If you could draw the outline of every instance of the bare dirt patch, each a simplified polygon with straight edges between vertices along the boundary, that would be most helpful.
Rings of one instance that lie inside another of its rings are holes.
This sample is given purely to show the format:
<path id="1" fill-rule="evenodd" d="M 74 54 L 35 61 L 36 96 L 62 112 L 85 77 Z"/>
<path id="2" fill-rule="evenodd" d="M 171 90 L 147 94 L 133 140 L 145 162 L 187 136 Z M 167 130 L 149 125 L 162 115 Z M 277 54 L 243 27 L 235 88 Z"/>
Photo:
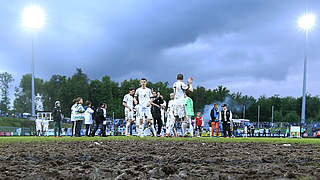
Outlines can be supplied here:
<path id="1" fill-rule="evenodd" d="M 195 141 L 183 141 L 141 140 L 108 141 L 105 137 L 105 141 L 87 142 L 76 142 L 22 143 L 4 144 L 0 145 L 0 179 L 248 179 L 315 178 L 320 177 L 320 153 L 317 145 L 305 144 L 294 144 L 291 146 L 284 146 L 280 144 L 254 143 L 214 143 Z"/>

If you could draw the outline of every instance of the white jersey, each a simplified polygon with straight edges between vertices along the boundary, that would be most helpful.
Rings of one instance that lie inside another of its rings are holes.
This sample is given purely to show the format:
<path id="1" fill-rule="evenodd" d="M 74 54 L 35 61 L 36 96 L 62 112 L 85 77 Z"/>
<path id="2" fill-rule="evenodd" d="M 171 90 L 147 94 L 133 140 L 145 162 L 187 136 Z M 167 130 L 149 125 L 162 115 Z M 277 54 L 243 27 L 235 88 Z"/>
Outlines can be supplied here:
<path id="1" fill-rule="evenodd" d="M 143 107 L 147 107 L 148 103 L 150 103 L 150 98 L 152 97 L 152 93 L 150 89 L 146 87 L 145 89 L 141 88 L 138 88 L 135 93 L 135 97 L 138 97 L 139 105 Z"/>
<path id="2" fill-rule="evenodd" d="M 181 81 L 181 82 L 178 81 L 173 84 L 174 95 L 175 95 L 174 97 L 176 104 L 181 105 L 185 104 L 185 100 L 184 93 L 189 87 L 185 83 Z"/>
<path id="3" fill-rule="evenodd" d="M 38 118 L 36 120 L 36 130 L 38 131 L 42 131 L 42 128 L 43 120 Z"/>
<path id="4" fill-rule="evenodd" d="M 88 107 L 85 112 L 84 115 L 85 120 L 84 124 L 93 124 L 92 115 L 94 112 L 94 110 L 92 108 Z"/>
<path id="5" fill-rule="evenodd" d="M 161 117 L 162 121 L 164 121 L 165 115 L 165 109 L 166 108 L 161 108 Z M 166 107 L 166 102 L 167 101 L 163 100 L 163 104 L 161 104 L 165 107 Z"/>
<path id="6" fill-rule="evenodd" d="M 75 103 L 71 108 L 71 121 L 76 121 L 74 119 L 75 111 L 76 107 L 75 109 L 76 105 Z"/>
<path id="7" fill-rule="evenodd" d="M 132 110 L 134 106 L 133 103 L 133 98 L 130 94 L 126 94 L 123 99 L 123 103 L 124 101 L 130 109 L 131 107 L 131 111 Z"/>
<path id="8" fill-rule="evenodd" d="M 175 103 L 174 100 L 170 100 L 168 103 L 168 107 L 167 111 L 169 112 L 173 112 L 174 110 Z"/>
<path id="9" fill-rule="evenodd" d="M 49 121 L 47 120 L 43 120 L 43 131 L 47 132 L 49 128 Z"/>

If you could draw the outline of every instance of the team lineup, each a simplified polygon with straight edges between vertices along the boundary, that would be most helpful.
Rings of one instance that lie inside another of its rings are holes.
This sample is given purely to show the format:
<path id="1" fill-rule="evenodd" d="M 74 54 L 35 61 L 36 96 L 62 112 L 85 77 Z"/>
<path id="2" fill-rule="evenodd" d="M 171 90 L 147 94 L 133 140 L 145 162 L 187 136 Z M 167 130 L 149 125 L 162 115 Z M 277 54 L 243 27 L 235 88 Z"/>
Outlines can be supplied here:
<path id="1" fill-rule="evenodd" d="M 136 90 L 131 88 L 123 98 L 122 104 L 124 108 L 125 122 L 125 135 L 129 136 L 134 134 L 139 137 L 143 137 L 148 135 L 156 137 L 187 137 L 192 137 L 196 136 L 200 137 L 204 123 L 200 112 L 196 113 L 194 111 L 193 101 L 189 96 L 193 91 L 193 77 L 188 78 L 187 83 L 183 82 L 184 78 L 182 74 L 178 74 L 175 82 L 173 85 L 173 93 L 170 94 L 170 99 L 167 104 L 160 92 L 153 91 L 147 87 L 148 80 L 145 78 L 140 79 L 140 87 Z M 98 108 L 93 108 L 91 101 L 86 101 L 83 107 L 83 98 L 79 97 L 73 101 L 71 109 L 71 117 L 70 119 L 72 123 L 71 136 L 80 137 L 83 123 L 85 126 L 85 135 L 94 137 L 98 131 L 98 136 L 106 136 L 107 122 L 108 117 L 107 112 L 107 103 L 100 103 Z M 210 128 L 210 136 L 219 137 L 219 124 L 222 123 L 223 133 L 223 137 L 232 137 L 231 128 L 232 116 L 232 112 L 227 109 L 227 105 L 223 103 L 221 112 L 218 104 L 215 104 L 211 111 L 209 124 Z M 60 101 L 56 101 L 55 106 L 52 112 L 52 116 L 54 123 L 54 136 L 59 137 L 61 136 L 63 114 L 61 110 Z M 43 121 L 41 116 L 36 119 L 36 130 L 38 136 L 48 131 L 49 121 Z M 133 133 L 133 129 L 135 129 L 135 134 Z M 134 123 L 136 128 L 133 128 Z"/>
<path id="2" fill-rule="evenodd" d="M 177 74 L 177 80 L 173 85 L 173 93 L 170 94 L 170 99 L 167 106 L 165 101 L 159 92 L 152 92 L 147 86 L 147 79 L 143 78 L 140 81 L 141 87 L 136 90 L 132 89 L 129 89 L 129 93 L 124 96 L 123 101 L 123 106 L 125 107 L 126 135 L 132 135 L 132 124 L 136 122 L 136 128 L 137 136 L 142 137 L 146 135 L 145 130 L 150 128 L 151 136 L 156 136 L 160 138 L 164 121 L 162 117 L 165 116 L 167 120 L 165 124 L 164 133 L 166 137 L 178 137 L 179 135 L 177 127 L 180 125 L 181 129 L 181 136 L 183 137 L 187 136 L 187 128 L 189 129 L 190 137 L 194 137 L 194 129 L 197 133 L 197 137 L 201 135 L 201 128 L 203 125 L 203 121 L 200 113 L 199 112 L 195 118 L 195 122 L 192 120 L 195 115 L 193 107 L 193 100 L 188 96 L 193 90 L 192 84 L 193 80 L 191 77 L 188 79 L 187 84 L 183 83 L 183 74 Z M 226 138 L 227 134 L 230 138 L 231 136 L 230 123 L 232 119 L 232 114 L 230 110 L 227 110 L 227 105 L 222 105 L 223 109 L 220 113 L 218 110 L 218 106 L 216 103 L 214 107 L 211 111 L 211 119 L 210 123 L 211 127 L 211 136 L 213 136 L 215 131 L 217 138 L 219 135 L 219 121 L 223 122 L 223 133 Z"/>

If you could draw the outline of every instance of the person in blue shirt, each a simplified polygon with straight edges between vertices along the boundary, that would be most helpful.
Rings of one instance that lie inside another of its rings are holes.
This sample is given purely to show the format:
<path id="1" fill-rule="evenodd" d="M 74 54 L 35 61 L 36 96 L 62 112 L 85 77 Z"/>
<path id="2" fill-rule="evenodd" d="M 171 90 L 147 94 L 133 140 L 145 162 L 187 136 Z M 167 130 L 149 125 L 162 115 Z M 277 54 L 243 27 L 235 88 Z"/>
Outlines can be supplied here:
<path id="1" fill-rule="evenodd" d="M 211 128 L 211 135 L 213 138 L 214 134 L 214 127 L 215 129 L 217 138 L 219 135 L 219 115 L 218 104 L 214 104 L 214 106 L 211 111 L 210 115 L 211 119 L 210 123 L 212 124 L 210 124 Z"/>

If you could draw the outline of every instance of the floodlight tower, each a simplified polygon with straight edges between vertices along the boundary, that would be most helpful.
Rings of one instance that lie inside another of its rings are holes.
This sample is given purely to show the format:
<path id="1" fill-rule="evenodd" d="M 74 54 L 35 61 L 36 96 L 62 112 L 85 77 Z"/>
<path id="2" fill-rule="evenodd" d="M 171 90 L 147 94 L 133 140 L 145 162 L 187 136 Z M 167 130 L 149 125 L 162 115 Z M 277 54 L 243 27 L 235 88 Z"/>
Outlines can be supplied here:
<path id="1" fill-rule="evenodd" d="M 32 5 L 24 8 L 22 17 L 23 25 L 25 28 L 30 29 L 34 31 L 39 29 L 42 28 L 45 22 L 45 14 L 43 10 L 40 6 L 34 5 Z M 32 106 L 32 116 L 35 116 L 35 98 L 34 79 L 34 38 L 32 35 L 32 87 L 32 92 L 31 96 Z"/>
<path id="2" fill-rule="evenodd" d="M 306 103 L 306 83 L 307 65 L 307 55 L 308 51 L 307 47 L 308 43 L 308 34 L 314 25 L 315 23 L 315 16 L 312 14 L 310 14 L 306 13 L 305 15 L 299 18 L 298 23 L 299 27 L 305 31 L 305 36 L 304 55 L 304 65 L 303 82 L 303 86 L 302 103 L 301 120 L 301 124 L 305 124 Z"/>

